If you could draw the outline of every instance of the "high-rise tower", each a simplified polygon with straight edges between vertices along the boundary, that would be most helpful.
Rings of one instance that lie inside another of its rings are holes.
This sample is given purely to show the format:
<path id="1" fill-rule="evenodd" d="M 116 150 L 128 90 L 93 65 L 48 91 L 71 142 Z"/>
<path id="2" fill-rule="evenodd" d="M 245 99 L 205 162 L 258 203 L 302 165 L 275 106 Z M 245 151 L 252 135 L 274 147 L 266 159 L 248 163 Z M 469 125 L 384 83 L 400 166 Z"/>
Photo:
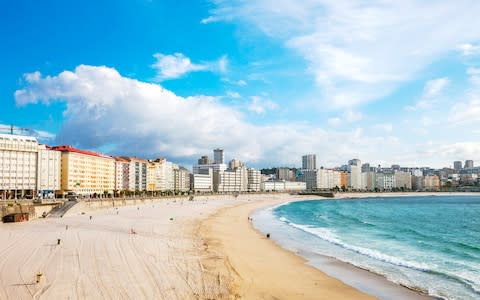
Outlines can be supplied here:
<path id="1" fill-rule="evenodd" d="M 464 168 L 473 168 L 473 160 L 467 160 L 466 159 Z"/>
<path id="2" fill-rule="evenodd" d="M 316 168 L 316 155 L 314 154 L 309 154 L 302 156 L 302 169 L 311 170 L 315 170 Z"/>
<path id="3" fill-rule="evenodd" d="M 218 148 L 213 150 L 214 154 L 214 163 L 217 164 L 224 164 L 224 150 L 220 148 Z"/>
<path id="4" fill-rule="evenodd" d="M 460 161 L 454 161 L 453 166 L 456 171 L 463 169 L 462 168 L 462 162 Z"/>

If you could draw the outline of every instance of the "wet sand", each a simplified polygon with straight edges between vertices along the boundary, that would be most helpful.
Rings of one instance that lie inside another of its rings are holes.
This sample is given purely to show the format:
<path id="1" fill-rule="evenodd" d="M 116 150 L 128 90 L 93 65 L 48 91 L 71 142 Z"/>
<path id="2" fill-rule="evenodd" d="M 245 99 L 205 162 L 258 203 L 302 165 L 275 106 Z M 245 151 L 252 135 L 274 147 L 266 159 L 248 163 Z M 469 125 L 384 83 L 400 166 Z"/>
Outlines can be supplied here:
<path id="1" fill-rule="evenodd" d="M 227 279 L 231 283 L 230 288 L 235 296 L 242 299 L 375 299 L 355 289 L 332 277 L 326 275 L 315 268 L 306 264 L 303 259 L 280 247 L 253 229 L 248 219 L 251 212 L 259 207 L 279 203 L 287 199 L 270 199 L 259 202 L 252 202 L 231 208 L 224 208 L 206 220 L 202 222 L 201 233 L 205 238 L 205 243 L 212 258 L 204 264 L 220 271 L 220 276 Z"/>

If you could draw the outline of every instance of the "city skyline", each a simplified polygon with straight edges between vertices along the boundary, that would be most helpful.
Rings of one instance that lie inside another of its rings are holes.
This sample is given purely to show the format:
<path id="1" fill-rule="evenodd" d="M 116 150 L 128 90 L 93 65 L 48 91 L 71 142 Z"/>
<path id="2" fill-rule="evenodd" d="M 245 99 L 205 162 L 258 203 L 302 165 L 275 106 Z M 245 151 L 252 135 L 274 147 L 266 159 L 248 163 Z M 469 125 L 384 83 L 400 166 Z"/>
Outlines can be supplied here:
<path id="1" fill-rule="evenodd" d="M 317 166 L 339 166 L 356 157 L 373 165 L 429 166 L 433 168 L 453 167 L 453 161 L 480 160 L 479 126 L 480 120 L 480 33 L 471 29 L 479 26 L 480 3 L 469 1 L 425 3 L 418 1 L 403 3 L 312 1 L 303 2 L 281 1 L 272 6 L 268 1 L 201 1 L 178 3 L 171 1 L 140 0 L 128 3 L 85 1 L 81 3 L 15 1 L 0 4 L 0 31 L 5 47 L 0 48 L 0 128 L 9 125 L 33 129 L 41 142 L 51 145 L 71 144 L 79 148 L 114 155 L 160 156 L 187 166 L 218 146 L 228 150 L 228 157 L 239 159 L 253 167 L 300 166 L 302 154 L 313 153 L 317 155 Z"/>

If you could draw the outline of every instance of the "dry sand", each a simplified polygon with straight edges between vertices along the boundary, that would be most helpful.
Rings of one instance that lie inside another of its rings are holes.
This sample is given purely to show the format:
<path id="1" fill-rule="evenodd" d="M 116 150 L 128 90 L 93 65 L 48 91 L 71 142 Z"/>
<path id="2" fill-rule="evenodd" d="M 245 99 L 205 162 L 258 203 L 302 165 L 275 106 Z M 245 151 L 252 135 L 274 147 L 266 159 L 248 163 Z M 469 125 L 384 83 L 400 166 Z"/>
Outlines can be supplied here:
<path id="1" fill-rule="evenodd" d="M 217 281 L 216 275 L 203 268 L 200 239 L 193 237 L 197 222 L 218 209 L 233 203 L 232 197 L 217 197 L 213 200 L 208 198 L 199 198 L 195 201 L 179 200 L 164 200 L 160 202 L 113 208 L 93 210 L 85 203 L 80 203 L 61 219 L 39 219 L 24 223 L 8 224 L 0 224 L 0 299 L 201 299 L 219 299 L 228 297 L 228 289 Z M 42 274 L 40 282 L 35 284 L 37 272 Z M 57 246 L 57 238 L 61 238 L 61 243 Z M 132 228 L 136 233 L 132 234 Z"/>

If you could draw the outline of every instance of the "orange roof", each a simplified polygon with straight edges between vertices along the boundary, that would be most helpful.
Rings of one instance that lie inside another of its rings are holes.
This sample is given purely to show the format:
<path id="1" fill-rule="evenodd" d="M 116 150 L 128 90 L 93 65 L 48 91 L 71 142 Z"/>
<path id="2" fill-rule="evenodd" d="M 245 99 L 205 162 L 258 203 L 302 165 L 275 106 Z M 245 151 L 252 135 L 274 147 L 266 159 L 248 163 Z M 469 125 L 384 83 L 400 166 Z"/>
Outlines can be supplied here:
<path id="1" fill-rule="evenodd" d="M 121 157 L 113 157 L 116 161 L 123 162 L 130 162 L 126 159 Z"/>
<path id="2" fill-rule="evenodd" d="M 120 158 L 125 159 L 128 161 L 136 161 L 144 163 L 148 163 L 148 160 L 143 159 L 135 157 L 127 157 L 123 156 Z"/>
<path id="3" fill-rule="evenodd" d="M 59 146 L 56 146 L 52 147 L 52 150 L 55 150 L 65 152 L 71 152 L 76 153 L 93 156 L 104 158 L 113 159 L 111 156 L 106 155 L 94 152 L 77 149 L 69 145 L 63 145 Z"/>

